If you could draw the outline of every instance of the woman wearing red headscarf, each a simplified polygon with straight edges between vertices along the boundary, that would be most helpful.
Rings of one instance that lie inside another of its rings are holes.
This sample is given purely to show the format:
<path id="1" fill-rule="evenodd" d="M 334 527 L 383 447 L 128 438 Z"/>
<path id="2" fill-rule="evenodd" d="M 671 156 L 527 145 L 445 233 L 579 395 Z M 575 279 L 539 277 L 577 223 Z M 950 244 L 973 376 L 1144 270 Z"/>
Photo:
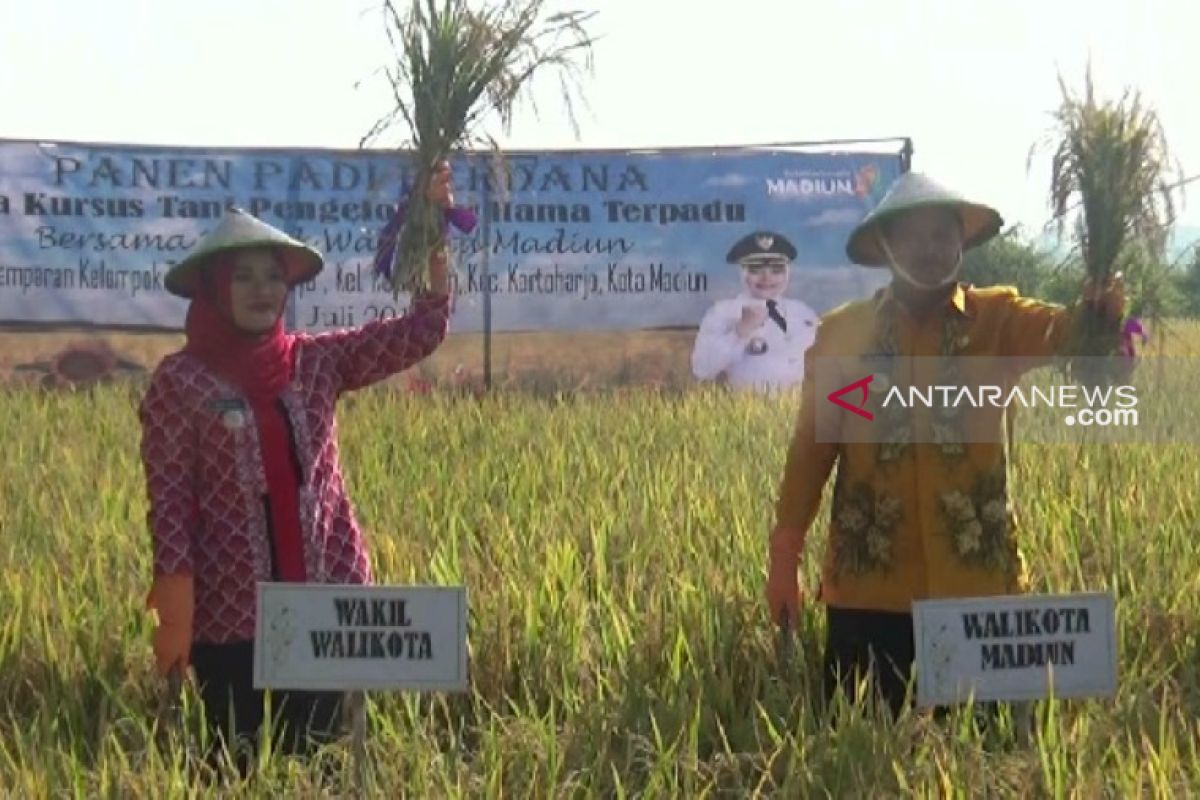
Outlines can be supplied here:
<path id="1" fill-rule="evenodd" d="M 244 212 L 234 210 L 166 277 L 166 290 L 190 300 L 186 321 L 187 346 L 160 362 L 139 409 L 143 432 L 141 450 L 147 481 L 155 576 L 147 603 L 159 616 L 153 647 L 159 674 L 193 667 L 216 745 L 230 742 L 228 735 L 253 741 L 263 720 L 263 695 L 252 686 L 257 581 L 365 584 L 372 582 L 371 565 L 342 479 L 333 413 L 340 394 L 367 386 L 414 365 L 432 353 L 445 338 L 449 314 L 449 287 L 444 249 L 430 261 L 430 290 L 415 295 L 406 316 L 323 334 L 284 333 L 282 315 L 290 288 L 315 276 L 324 267 L 320 253 Z M 335 735 L 340 716 L 340 693 L 286 692 L 272 700 L 284 727 L 283 749 L 292 752 Z M 443 174 L 431 188 L 431 198 L 445 206 L 450 204 L 449 174 Z"/>

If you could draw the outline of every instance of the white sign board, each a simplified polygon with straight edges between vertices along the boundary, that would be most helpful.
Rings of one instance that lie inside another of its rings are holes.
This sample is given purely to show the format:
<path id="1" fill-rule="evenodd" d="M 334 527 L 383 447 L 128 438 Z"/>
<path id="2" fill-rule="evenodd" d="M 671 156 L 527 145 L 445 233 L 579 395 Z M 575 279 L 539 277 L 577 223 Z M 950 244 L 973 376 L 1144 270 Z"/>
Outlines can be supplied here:
<path id="1" fill-rule="evenodd" d="M 366 586 L 335 584 L 301 584 L 264 582 L 259 584 L 256 626 L 254 688 L 343 691 L 371 690 L 467 691 L 467 666 L 467 601 L 465 587 Z"/>
<path id="2" fill-rule="evenodd" d="M 1030 595 L 917 601 L 913 603 L 915 648 L 917 661 L 917 704 L 924 707 L 964 702 L 973 694 L 975 701 L 1017 701 L 1056 697 L 1112 696 L 1117 688 L 1117 663 L 1114 600 L 1108 592 L 1057 595 Z"/>

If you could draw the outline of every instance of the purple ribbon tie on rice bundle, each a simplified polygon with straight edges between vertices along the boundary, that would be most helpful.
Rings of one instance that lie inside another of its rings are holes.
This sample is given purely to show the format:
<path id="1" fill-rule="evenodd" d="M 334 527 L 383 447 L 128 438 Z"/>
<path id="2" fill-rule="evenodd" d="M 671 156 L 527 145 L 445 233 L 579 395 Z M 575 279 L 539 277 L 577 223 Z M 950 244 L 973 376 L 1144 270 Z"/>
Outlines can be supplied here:
<path id="1" fill-rule="evenodd" d="M 1121 332 L 1121 340 L 1120 351 L 1121 355 L 1131 359 L 1136 357 L 1136 351 L 1134 343 L 1134 336 L 1140 337 L 1142 345 L 1148 343 L 1148 337 L 1138 318 L 1130 316 L 1126 319 Z"/>
<path id="2" fill-rule="evenodd" d="M 374 271 L 391 281 L 391 269 L 397 241 L 405 219 L 406 203 L 399 203 L 396 212 L 383 228 L 373 262 Z M 459 231 L 465 234 L 472 233 L 477 223 L 477 217 L 471 208 L 456 206 L 443 210 L 443 234 L 451 224 Z"/>

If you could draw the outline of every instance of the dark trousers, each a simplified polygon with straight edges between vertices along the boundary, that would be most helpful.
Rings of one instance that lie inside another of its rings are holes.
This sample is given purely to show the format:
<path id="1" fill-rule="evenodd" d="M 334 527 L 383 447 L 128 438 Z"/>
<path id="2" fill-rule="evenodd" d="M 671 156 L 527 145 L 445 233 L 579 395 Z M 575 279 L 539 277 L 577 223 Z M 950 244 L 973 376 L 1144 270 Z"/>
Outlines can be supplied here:
<path id="1" fill-rule="evenodd" d="M 916 699 L 915 673 L 911 672 L 915 659 L 915 647 L 912 615 L 907 613 L 858 610 L 826 606 L 827 630 L 823 681 L 826 700 L 831 701 L 839 686 L 851 702 L 855 698 L 858 684 L 865 678 L 866 689 L 877 697 L 895 718 Z M 975 703 L 980 723 L 986 725 L 1000 712 L 1000 703 Z M 950 710 L 947 706 L 933 709 L 935 718 L 945 718 Z M 910 675 L 913 679 L 912 696 L 908 696 Z"/>
<path id="2" fill-rule="evenodd" d="M 859 682 L 865 679 L 867 691 L 874 693 L 890 710 L 894 716 L 900 713 L 906 702 L 907 682 L 915 659 L 912 614 L 826 607 L 827 630 L 823 681 L 826 700 L 832 700 L 839 686 L 851 702 L 855 698 Z"/>
<path id="3" fill-rule="evenodd" d="M 210 760 L 218 758 L 222 748 L 229 748 L 243 774 L 248 768 L 249 759 L 260 742 L 260 730 L 265 718 L 264 692 L 253 688 L 253 666 L 254 642 L 250 640 L 225 644 L 193 643 L 191 658 L 213 745 L 209 753 Z M 337 692 L 272 691 L 271 696 L 272 739 L 280 751 L 289 754 L 310 754 L 315 746 L 333 740 L 339 734 L 342 694 Z"/>

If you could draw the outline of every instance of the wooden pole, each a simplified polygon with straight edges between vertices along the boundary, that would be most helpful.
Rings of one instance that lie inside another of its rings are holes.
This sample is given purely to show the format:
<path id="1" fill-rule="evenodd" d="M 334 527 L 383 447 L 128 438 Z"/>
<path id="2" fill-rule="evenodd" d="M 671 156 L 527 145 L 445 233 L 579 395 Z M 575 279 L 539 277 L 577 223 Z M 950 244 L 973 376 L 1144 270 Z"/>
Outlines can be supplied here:
<path id="1" fill-rule="evenodd" d="M 777 657 L 783 669 L 790 671 L 794 647 L 792 626 L 786 606 L 780 615 L 777 643 Z"/>
<path id="2" fill-rule="evenodd" d="M 170 727 L 180 731 L 182 727 L 182 704 L 183 684 L 182 671 L 179 666 L 175 665 L 170 670 L 167 677 L 167 685 L 161 708 L 161 719 Z"/>
<path id="3" fill-rule="evenodd" d="M 492 385 L 492 296 L 490 286 L 490 214 L 488 208 L 490 184 L 485 179 L 481 204 L 482 218 L 482 232 L 483 242 L 481 272 L 483 283 L 483 376 L 485 390 L 490 392 Z"/>
<path id="4" fill-rule="evenodd" d="M 371 787 L 371 775 L 366 744 L 367 724 L 367 717 L 365 691 L 357 690 L 349 692 L 345 695 L 346 709 L 351 735 L 351 748 L 356 788 L 360 797 L 368 797 Z"/>

